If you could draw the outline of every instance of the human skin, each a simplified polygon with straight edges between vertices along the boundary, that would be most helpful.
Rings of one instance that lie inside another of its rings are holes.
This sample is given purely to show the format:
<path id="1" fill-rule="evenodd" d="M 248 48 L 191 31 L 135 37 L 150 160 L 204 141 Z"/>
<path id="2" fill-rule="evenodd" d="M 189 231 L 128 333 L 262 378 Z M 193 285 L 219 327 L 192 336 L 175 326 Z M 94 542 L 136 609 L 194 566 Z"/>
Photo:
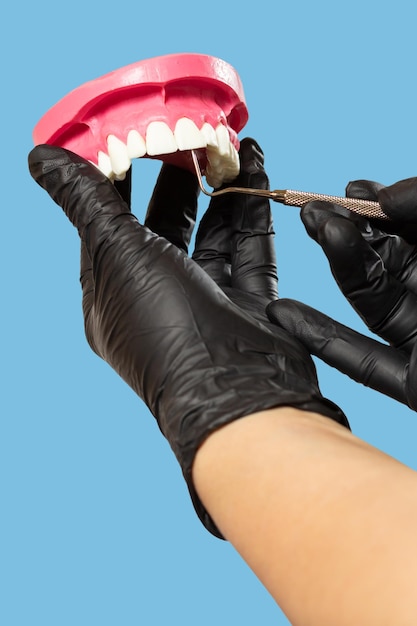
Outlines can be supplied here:
<path id="1" fill-rule="evenodd" d="M 335 422 L 317 414 L 284 407 L 261 412 L 236 421 L 214 432 L 198 450 L 193 467 L 193 479 L 200 498 L 224 535 L 233 545 L 271 594 L 294 626 L 351 626 L 355 624 L 386 626 L 411 626 L 417 623 L 417 600 L 415 592 L 417 573 L 417 473 L 394 459 L 363 441 Z"/>

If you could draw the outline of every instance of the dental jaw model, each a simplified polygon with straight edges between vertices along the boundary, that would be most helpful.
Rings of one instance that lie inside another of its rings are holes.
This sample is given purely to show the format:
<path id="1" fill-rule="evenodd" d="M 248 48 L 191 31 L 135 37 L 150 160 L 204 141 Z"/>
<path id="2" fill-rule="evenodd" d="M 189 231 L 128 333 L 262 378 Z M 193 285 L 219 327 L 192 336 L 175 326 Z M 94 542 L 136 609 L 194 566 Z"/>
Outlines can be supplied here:
<path id="1" fill-rule="evenodd" d="M 123 180 L 131 164 L 132 159 L 146 157 L 159 159 L 195 171 L 192 155 L 197 156 L 200 169 L 210 186 L 215 188 L 234 179 L 239 173 L 239 141 L 237 135 L 247 122 L 248 116 L 241 80 L 233 67 L 221 59 L 201 54 L 174 54 L 141 61 L 127 66 L 82 85 L 65 96 L 42 117 L 34 129 L 33 136 L 35 145 L 44 143 L 64 147 L 92 162 L 111 180 Z"/>

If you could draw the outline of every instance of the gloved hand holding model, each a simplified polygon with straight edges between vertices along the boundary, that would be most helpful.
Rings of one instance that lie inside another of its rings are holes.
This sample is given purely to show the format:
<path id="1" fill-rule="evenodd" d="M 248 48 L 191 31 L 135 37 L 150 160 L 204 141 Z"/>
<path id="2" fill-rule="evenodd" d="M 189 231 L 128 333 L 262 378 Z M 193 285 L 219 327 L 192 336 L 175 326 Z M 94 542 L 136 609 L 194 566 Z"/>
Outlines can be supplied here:
<path id="1" fill-rule="evenodd" d="M 347 186 L 347 196 L 378 201 L 390 220 L 368 220 L 352 213 L 337 205 L 312 201 L 301 210 L 301 217 L 309 235 L 320 244 L 329 261 L 331 270 L 340 289 L 371 331 L 387 342 L 383 343 L 358 333 L 304 304 L 291 300 L 276 302 L 268 308 L 268 317 L 302 341 L 309 351 L 354 379 L 400 401 L 417 411 L 417 178 L 410 178 L 388 187 L 369 181 L 354 181 Z"/>
<path id="2" fill-rule="evenodd" d="M 196 451 L 209 434 L 229 422 L 272 407 L 291 406 L 323 414 L 347 426 L 347 420 L 339 409 L 321 396 L 312 359 L 302 345 L 285 331 L 276 329 L 265 316 L 266 304 L 277 297 L 277 282 L 273 233 L 268 200 L 238 195 L 213 199 L 198 231 L 193 261 L 185 253 L 190 238 L 197 208 L 198 187 L 195 175 L 170 165 L 163 165 L 149 208 L 145 226 L 140 224 L 129 208 L 129 185 L 120 184 L 122 197 L 112 183 L 96 168 L 85 160 L 61 148 L 39 145 L 30 153 L 29 164 L 32 176 L 63 209 L 79 233 L 82 244 L 81 276 L 86 335 L 92 349 L 112 366 L 146 403 L 177 456 L 198 514 L 208 529 L 216 535 L 222 535 L 201 504 L 193 485 L 191 473 Z M 268 182 L 263 166 L 263 155 L 255 141 L 242 141 L 239 184 L 267 186 Z"/>

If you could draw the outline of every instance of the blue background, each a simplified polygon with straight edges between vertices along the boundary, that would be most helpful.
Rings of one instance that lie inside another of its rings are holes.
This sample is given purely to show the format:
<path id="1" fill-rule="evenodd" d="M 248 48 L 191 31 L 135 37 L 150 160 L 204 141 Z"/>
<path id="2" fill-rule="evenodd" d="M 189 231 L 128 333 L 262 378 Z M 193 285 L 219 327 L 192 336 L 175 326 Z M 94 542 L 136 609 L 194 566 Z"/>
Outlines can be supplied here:
<path id="1" fill-rule="evenodd" d="M 388 184 L 416 174 L 416 45 L 414 3 L 400 0 L 393 3 L 259 0 L 255 3 L 199 2 L 93 2 L 69 2 L 8 3 L 2 10 L 2 189 L 1 193 L 2 343 L 0 470 L 0 622 L 6 626 L 163 625 L 283 625 L 289 622 L 231 546 L 208 535 L 194 514 L 177 463 L 145 406 L 105 363 L 92 354 L 84 338 L 78 272 L 79 244 L 77 234 L 61 211 L 31 179 L 26 168 L 32 128 L 51 105 L 82 83 L 137 60 L 175 52 L 199 52 L 221 57 L 239 70 L 251 118 L 240 136 L 253 135 L 264 149 L 271 186 L 342 195 L 347 181 L 364 177 Z M 335 287 L 323 254 L 305 233 L 297 209 L 273 205 L 281 296 L 301 299 L 361 331 L 366 330 Z M 414 468 L 417 419 L 413 412 L 318 363 L 322 392 L 345 409 L 356 434 Z M 143 160 L 134 165 L 134 211 L 141 218 L 160 164 Z"/>

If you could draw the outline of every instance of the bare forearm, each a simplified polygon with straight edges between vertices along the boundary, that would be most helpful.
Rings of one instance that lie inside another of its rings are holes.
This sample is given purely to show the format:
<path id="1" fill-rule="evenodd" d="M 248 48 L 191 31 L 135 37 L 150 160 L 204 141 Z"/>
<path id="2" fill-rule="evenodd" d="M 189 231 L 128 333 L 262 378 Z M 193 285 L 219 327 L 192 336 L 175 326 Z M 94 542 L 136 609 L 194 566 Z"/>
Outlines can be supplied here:
<path id="1" fill-rule="evenodd" d="M 201 499 L 220 528 L 271 593 L 293 624 L 325 626 L 363 624 L 411 625 L 417 622 L 417 603 L 414 583 L 417 578 L 417 473 L 353 436 L 348 430 L 321 416 L 289 408 L 281 408 L 253 415 L 222 428 L 209 437 L 197 453 L 193 471 L 194 481 Z"/>

